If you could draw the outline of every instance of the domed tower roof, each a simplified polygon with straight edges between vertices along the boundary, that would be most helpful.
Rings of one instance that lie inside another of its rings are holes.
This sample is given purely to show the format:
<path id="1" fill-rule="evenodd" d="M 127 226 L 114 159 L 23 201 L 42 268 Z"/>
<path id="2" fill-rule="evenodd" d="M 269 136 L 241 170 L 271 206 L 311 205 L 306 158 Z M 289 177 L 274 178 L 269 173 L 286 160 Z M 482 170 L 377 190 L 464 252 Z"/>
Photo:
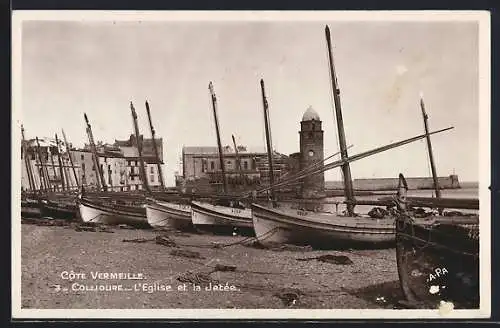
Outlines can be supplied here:
<path id="1" fill-rule="evenodd" d="M 302 120 L 303 121 L 309 121 L 313 120 L 320 121 L 320 118 L 318 114 L 310 105 L 303 115 Z"/>

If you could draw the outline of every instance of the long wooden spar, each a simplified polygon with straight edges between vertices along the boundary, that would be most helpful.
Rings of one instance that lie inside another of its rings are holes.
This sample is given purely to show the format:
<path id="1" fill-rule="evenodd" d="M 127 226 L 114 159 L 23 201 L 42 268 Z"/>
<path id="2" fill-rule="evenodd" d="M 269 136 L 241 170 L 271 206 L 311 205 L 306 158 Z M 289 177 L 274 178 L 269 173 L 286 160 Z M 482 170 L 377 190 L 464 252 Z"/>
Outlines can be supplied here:
<path id="1" fill-rule="evenodd" d="M 274 187 L 283 186 L 302 179 L 307 176 L 310 176 L 318 174 L 334 168 L 340 167 L 347 162 L 350 163 L 379 153 L 411 143 L 425 138 L 428 134 L 423 134 L 417 136 L 400 141 L 389 144 L 366 151 L 349 157 L 326 164 L 322 167 L 307 173 L 303 176 L 295 177 L 279 183 L 275 184 Z M 447 131 L 453 129 L 453 127 L 446 128 L 428 133 L 431 135 Z M 270 187 L 266 187 L 257 191 L 259 193 L 268 191 Z"/>
<path id="2" fill-rule="evenodd" d="M 67 190 L 66 189 L 65 181 L 63 164 L 60 152 L 59 145 L 59 140 L 57 134 L 55 134 L 56 145 L 58 162 L 60 174 L 61 182 L 61 186 L 63 191 Z M 67 185 L 68 189 L 69 189 L 69 184 Z"/>
<path id="3" fill-rule="evenodd" d="M 130 102 L 130 106 L 132 117 L 137 143 L 138 152 L 140 165 L 141 174 L 142 182 L 143 180 L 143 185 L 146 191 L 146 192 L 151 193 L 151 190 L 147 179 L 147 175 L 144 161 L 142 152 L 143 148 L 142 149 L 143 145 L 142 138 L 141 140 L 140 135 L 137 120 L 137 115 L 134 107 L 132 102 Z"/>
<path id="4" fill-rule="evenodd" d="M 349 163 L 346 159 L 348 158 L 346 139 L 344 129 L 340 97 L 340 91 L 337 80 L 333 58 L 330 31 L 328 25 L 325 28 L 325 34 L 327 43 L 329 64 L 331 81 L 332 91 L 334 102 L 338 134 L 338 138 L 341 154 L 341 158 L 344 162 L 341 166 L 342 170 L 346 201 L 355 202 L 353 185 Z M 351 217 L 354 213 L 354 206 L 350 203 L 347 207 L 348 213 Z"/>
<path id="5" fill-rule="evenodd" d="M 262 78 L 260 81 L 262 95 L 263 107 L 264 119 L 265 127 L 266 143 L 268 159 L 269 175 L 270 186 L 269 187 L 270 192 L 270 196 L 273 201 L 275 200 L 274 187 L 274 176 L 273 155 L 272 142 L 271 138 L 270 131 L 269 107 L 265 92 L 265 86 Z"/>
<path id="6" fill-rule="evenodd" d="M 163 191 L 165 190 L 165 185 L 164 183 L 162 170 L 160 157 L 158 153 L 155 136 L 155 131 L 153 127 L 150 111 L 150 109 L 148 101 L 146 101 L 145 104 L 149 122 L 152 138 L 153 147 L 155 156 L 157 161 L 157 167 L 160 184 Z"/>
<path id="7" fill-rule="evenodd" d="M 215 125 L 216 131 L 217 141 L 219 153 L 219 158 L 221 169 L 223 181 L 223 188 L 224 194 L 227 194 L 228 190 L 227 189 L 227 178 L 226 176 L 224 160 L 220 134 L 219 123 L 217 113 L 217 100 L 215 92 L 213 87 L 213 83 L 211 81 L 209 84 L 209 89 L 211 96 L 212 105 Z"/>
<path id="8" fill-rule="evenodd" d="M 40 174 L 41 184 L 45 184 L 45 191 L 52 191 L 52 187 L 51 187 L 48 175 L 48 171 L 45 165 L 44 164 L 44 159 L 42 155 L 41 149 L 38 137 L 36 137 L 36 147 L 40 164 L 40 171 L 39 169 Z"/>
<path id="9" fill-rule="evenodd" d="M 26 167 L 28 180 L 29 181 L 30 189 L 35 192 L 37 188 L 35 183 L 31 165 L 28 155 L 27 143 L 25 139 L 24 130 L 24 129 L 23 125 L 21 125 L 22 145 L 22 149 Z"/>
<path id="10" fill-rule="evenodd" d="M 436 171 L 431 141 L 430 137 L 428 134 L 428 116 L 426 112 L 423 97 L 421 97 L 420 101 L 420 105 L 423 117 L 425 133 L 427 134 L 426 139 L 428 151 L 429 159 L 431 167 L 432 177 L 433 179 L 436 196 L 436 198 L 441 198 L 441 192 Z"/>
<path id="11" fill-rule="evenodd" d="M 79 180 L 77 175 L 73 161 L 72 156 L 70 149 L 64 130 L 62 130 L 62 133 L 66 149 L 69 158 L 73 173 L 76 185 L 77 185 L 78 189 L 80 188 Z"/>
<path id="12" fill-rule="evenodd" d="M 97 175 L 97 179 L 96 179 L 99 191 L 100 190 L 107 191 L 107 185 L 105 182 L 102 170 L 101 169 L 99 163 L 99 159 L 96 147 L 93 136 L 92 130 L 87 116 L 85 112 L 84 114 L 84 118 L 87 126 L 86 129 L 90 145 L 91 151 L 92 151 L 94 164 L 96 171 Z"/>

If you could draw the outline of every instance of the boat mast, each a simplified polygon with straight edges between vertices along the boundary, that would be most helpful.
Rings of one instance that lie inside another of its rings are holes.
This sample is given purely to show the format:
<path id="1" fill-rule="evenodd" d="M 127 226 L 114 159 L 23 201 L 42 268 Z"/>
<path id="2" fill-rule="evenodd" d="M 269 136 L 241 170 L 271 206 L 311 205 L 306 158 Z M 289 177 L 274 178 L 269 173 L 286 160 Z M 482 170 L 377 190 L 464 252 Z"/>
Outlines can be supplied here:
<path id="1" fill-rule="evenodd" d="M 423 117 L 425 131 L 426 135 L 426 139 L 429 157 L 431 168 L 434 185 L 435 192 L 436 194 L 436 198 L 441 198 L 441 191 L 439 185 L 433 154 L 432 146 L 428 128 L 428 116 L 425 110 L 425 106 L 424 104 L 423 97 L 422 96 L 420 100 L 420 105 Z"/>
<path id="2" fill-rule="evenodd" d="M 97 151 L 92 132 L 90 123 L 89 122 L 86 113 L 84 113 L 84 117 L 87 125 L 86 129 L 91 149 L 93 155 L 93 159 L 97 175 L 97 183 L 99 190 L 107 191 L 107 186 L 104 181 L 103 173 L 102 172 L 99 164 Z"/>
<path id="3" fill-rule="evenodd" d="M 141 172 L 143 183 L 144 189 L 145 189 L 147 193 L 151 193 L 151 189 L 150 189 L 148 181 L 144 162 L 142 154 L 142 148 L 143 144 L 141 139 L 140 138 L 139 130 L 137 120 L 137 115 L 134 107 L 132 102 L 130 102 L 130 106 L 131 110 L 135 133 L 136 137 L 138 152 Z"/>
<path id="4" fill-rule="evenodd" d="M 220 135 L 218 118 L 217 113 L 217 101 L 212 82 L 209 83 L 209 88 L 211 95 L 212 104 L 215 124 L 217 140 L 219 152 L 219 157 L 222 175 L 223 177 L 223 188 L 224 194 L 227 194 L 227 179 L 225 169 L 223 154 L 223 150 L 222 148 Z"/>
<path id="5" fill-rule="evenodd" d="M 32 191 L 36 191 L 36 186 L 34 182 L 33 174 L 32 173 L 30 161 L 28 157 L 27 146 L 26 139 L 25 141 L 24 129 L 23 125 L 21 125 L 22 143 L 22 149 L 26 167 L 29 184 Z"/>
<path id="6" fill-rule="evenodd" d="M 238 168 L 240 175 L 241 178 L 244 185 L 246 185 L 246 182 L 241 165 L 241 161 L 239 156 L 238 149 L 236 144 L 234 135 L 232 135 L 232 139 L 235 151 L 236 159 Z"/>
<path id="7" fill-rule="evenodd" d="M 340 97 L 340 90 L 338 86 L 335 70 L 331 42 L 330 31 L 328 26 L 326 26 L 325 30 L 330 68 L 330 72 L 332 84 L 332 90 L 335 107 L 336 118 L 341 156 L 341 160 L 346 160 L 348 156 L 342 115 Z M 346 161 L 342 166 L 345 194 L 347 202 L 347 207 L 348 215 L 351 216 L 354 214 L 354 203 L 355 201 L 350 166 Z"/>
<path id="8" fill-rule="evenodd" d="M 57 148 L 57 153 L 59 168 L 61 179 L 61 186 L 63 191 L 65 191 L 66 190 L 65 185 L 64 172 L 63 165 L 59 149 L 59 140 L 56 132 L 55 136 Z"/>
<path id="9" fill-rule="evenodd" d="M 44 164 L 44 161 L 42 157 L 41 150 L 38 137 L 36 137 L 36 139 L 38 158 L 40 163 L 41 175 L 40 173 L 41 182 L 43 182 L 46 191 L 51 191 L 52 189 L 48 180 L 48 172 Z"/>
<path id="10" fill-rule="evenodd" d="M 274 176 L 272 143 L 271 139 L 269 123 L 269 119 L 268 104 L 267 99 L 265 93 L 265 88 L 263 79 L 261 79 L 260 82 L 262 95 L 264 114 L 265 131 L 266 137 L 267 152 L 268 156 L 269 168 L 270 192 L 271 199 L 274 201 L 275 197 L 274 190 Z"/>
<path id="11" fill-rule="evenodd" d="M 73 189 L 73 185 L 71 179 L 69 171 L 69 166 L 67 162 L 68 161 L 65 161 L 63 149 L 62 146 L 58 147 L 58 151 L 61 155 L 63 171 L 64 173 L 64 177 L 66 184 L 66 190 L 70 191 Z M 62 141 L 61 139 L 61 143 L 62 145 Z"/>
<path id="12" fill-rule="evenodd" d="M 145 102 L 151 133 L 154 152 L 157 160 L 157 166 L 159 178 L 162 190 L 165 190 L 165 188 L 162 171 L 160 159 L 158 152 L 158 151 L 155 138 L 155 131 L 153 127 L 152 122 L 149 105 L 148 101 Z"/>
<path id="13" fill-rule="evenodd" d="M 79 190 L 79 182 L 77 174 L 75 168 L 70 150 L 66 136 L 64 130 L 62 130 L 62 132 L 66 149 L 70 162 L 74 176 L 76 184 Z"/>
<path id="14" fill-rule="evenodd" d="M 48 150 L 47 154 L 49 157 L 49 151 L 50 153 L 50 157 L 52 169 L 53 170 L 54 180 L 55 181 L 57 181 L 57 172 L 56 170 L 54 161 L 52 151 L 50 146 L 48 146 Z M 58 191 L 59 190 L 59 186 L 56 182 L 54 185 L 54 191 Z M 50 175 L 49 178 L 50 180 Z"/>

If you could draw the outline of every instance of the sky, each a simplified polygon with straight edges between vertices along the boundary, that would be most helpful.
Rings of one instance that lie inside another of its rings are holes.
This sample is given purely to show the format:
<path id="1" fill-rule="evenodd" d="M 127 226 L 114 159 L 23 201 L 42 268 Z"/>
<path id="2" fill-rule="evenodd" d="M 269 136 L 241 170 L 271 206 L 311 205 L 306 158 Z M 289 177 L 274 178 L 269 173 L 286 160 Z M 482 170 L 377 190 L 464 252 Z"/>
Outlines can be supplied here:
<path id="1" fill-rule="evenodd" d="M 452 126 L 453 130 L 431 137 L 438 175 L 458 174 L 461 181 L 478 181 L 479 113 L 478 90 L 478 26 L 476 22 L 305 21 L 23 21 L 22 26 L 22 113 L 21 118 L 27 138 L 38 136 L 50 137 L 64 129 L 69 140 L 76 147 L 87 142 L 83 112 L 88 114 L 95 140 L 111 143 L 116 139 L 127 139 L 133 130 L 129 104 L 133 102 L 138 115 L 140 132 L 149 138 L 150 134 L 144 102 L 148 100 L 157 137 L 162 137 L 164 142 L 165 177 L 167 185 L 174 185 L 174 172 L 179 170 L 182 146 L 216 146 L 217 142 L 208 85 L 212 80 L 217 97 L 222 143 L 232 145 L 231 134 L 235 135 L 238 143 L 254 147 L 265 147 L 263 111 L 259 80 L 264 78 L 269 107 L 273 146 L 279 153 L 290 154 L 299 151 L 299 123 L 305 110 L 311 105 L 323 120 L 325 157 L 338 151 L 338 138 L 334 116 L 324 27 L 326 23 L 330 27 L 346 137 L 350 155 L 424 133 L 419 101 L 423 94 L 431 131 Z M 426 144 L 423 140 L 351 163 L 352 178 L 397 177 L 400 172 L 408 176 L 431 176 Z M 340 168 L 325 173 L 326 180 L 341 180 Z"/>

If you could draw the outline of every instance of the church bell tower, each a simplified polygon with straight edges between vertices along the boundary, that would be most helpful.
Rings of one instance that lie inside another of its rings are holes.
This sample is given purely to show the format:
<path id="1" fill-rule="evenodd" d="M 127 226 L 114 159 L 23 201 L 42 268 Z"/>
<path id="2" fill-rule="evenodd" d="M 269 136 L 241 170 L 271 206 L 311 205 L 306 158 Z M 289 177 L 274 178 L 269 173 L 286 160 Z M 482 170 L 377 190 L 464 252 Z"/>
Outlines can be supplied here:
<path id="1" fill-rule="evenodd" d="M 300 139 L 300 170 L 304 170 L 312 165 L 318 165 L 314 168 L 323 168 L 324 150 L 322 123 L 319 116 L 315 110 L 310 106 L 305 112 L 302 118 L 301 125 L 301 130 L 299 131 Z M 307 177 L 303 180 L 302 187 L 302 198 L 317 198 L 325 196 L 325 182 L 324 173 L 322 173 Z"/>

